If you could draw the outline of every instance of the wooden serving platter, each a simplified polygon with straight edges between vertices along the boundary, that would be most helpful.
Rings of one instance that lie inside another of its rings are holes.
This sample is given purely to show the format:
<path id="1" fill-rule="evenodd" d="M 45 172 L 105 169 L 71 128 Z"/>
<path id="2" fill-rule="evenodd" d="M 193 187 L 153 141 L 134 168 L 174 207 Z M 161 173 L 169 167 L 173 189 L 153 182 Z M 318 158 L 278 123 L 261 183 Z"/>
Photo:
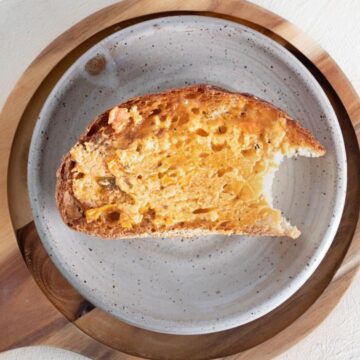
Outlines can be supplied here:
<path id="1" fill-rule="evenodd" d="M 347 289 L 360 265 L 360 228 L 357 224 L 360 204 L 360 156 L 358 142 L 360 135 L 360 100 L 348 80 L 329 55 L 298 29 L 283 19 L 259 7 L 241 0 L 231 1 L 182 1 L 170 0 L 158 2 L 147 0 L 128 0 L 108 7 L 88 17 L 54 40 L 34 61 L 25 72 L 9 97 L 0 116 L 2 128 L 0 135 L 0 290 L 0 326 L 2 333 L 0 344 L 0 351 L 21 346 L 39 344 L 53 345 L 79 352 L 94 359 L 133 359 L 137 356 L 158 359 L 200 359 L 217 358 L 232 355 L 231 359 L 265 359 L 274 357 L 296 343 L 321 322 L 330 312 Z M 255 321 L 233 329 L 206 335 L 182 336 L 162 334 L 140 329 L 123 323 L 89 303 L 68 283 L 53 264 L 41 244 L 34 225 L 28 199 L 26 180 L 27 155 L 33 129 L 42 105 L 53 86 L 75 59 L 94 44 L 108 35 L 131 24 L 160 16 L 185 13 L 222 17 L 245 24 L 269 36 L 293 53 L 314 75 L 328 96 L 337 114 L 345 141 L 348 163 L 348 187 L 345 207 L 340 226 L 333 243 L 322 263 L 301 289 L 277 309 Z"/>

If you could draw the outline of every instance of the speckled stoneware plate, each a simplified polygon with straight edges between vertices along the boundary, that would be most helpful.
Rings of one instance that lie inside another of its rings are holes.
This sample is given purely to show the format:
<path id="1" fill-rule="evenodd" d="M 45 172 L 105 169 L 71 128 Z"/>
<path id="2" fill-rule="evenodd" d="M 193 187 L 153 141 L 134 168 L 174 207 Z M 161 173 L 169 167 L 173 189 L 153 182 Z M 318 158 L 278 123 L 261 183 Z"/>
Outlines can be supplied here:
<path id="1" fill-rule="evenodd" d="M 165 333 L 192 334 L 213 332 L 230 328 L 253 320 L 269 312 L 290 297 L 310 276 L 323 258 L 333 239 L 343 210 L 346 182 L 346 156 L 341 132 L 334 112 L 326 96 L 317 82 L 303 65 L 285 49 L 265 36 L 240 24 L 221 19 L 197 16 L 173 16 L 140 23 L 124 29 L 103 40 L 78 59 L 60 80 L 51 93 L 42 110 L 33 135 L 29 157 L 28 177 L 31 202 L 37 227 L 43 243 L 56 265 L 74 287 L 91 302 L 122 320 L 140 327 Z M 62 222 L 54 201 L 55 173 L 63 154 L 67 152 L 92 118 L 125 99 L 135 96 L 193 83 L 210 83 L 232 90 L 252 93 L 282 108 L 312 131 L 327 149 L 326 156 L 318 159 L 302 158 L 286 160 L 277 174 L 273 189 L 276 204 L 303 232 L 299 239 L 232 236 L 206 236 L 189 239 L 143 239 L 107 241 L 72 231 Z"/>
<path id="2" fill-rule="evenodd" d="M 0 360 L 90 360 L 89 358 L 81 355 L 77 353 L 67 350 L 50 346 L 44 346 L 39 345 L 35 346 L 30 346 L 13 349 L 0 353 Z"/>

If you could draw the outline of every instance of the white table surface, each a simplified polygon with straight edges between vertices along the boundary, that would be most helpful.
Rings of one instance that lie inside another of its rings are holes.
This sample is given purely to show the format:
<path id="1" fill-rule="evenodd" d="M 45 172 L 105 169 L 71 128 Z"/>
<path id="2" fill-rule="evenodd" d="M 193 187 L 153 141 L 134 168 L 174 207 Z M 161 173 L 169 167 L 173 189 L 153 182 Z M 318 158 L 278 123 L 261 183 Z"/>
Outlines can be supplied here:
<path id="1" fill-rule="evenodd" d="M 97 10 L 116 2 L 116 0 L 0 0 L 0 109 L 4 103 L 9 93 L 24 70 L 46 45 L 63 32 L 83 18 Z M 356 90 L 360 93 L 360 71 L 359 67 L 360 57 L 360 0 L 253 0 L 253 2 L 275 12 L 297 25 L 321 45 L 337 62 L 351 81 Z M 335 309 L 323 323 L 301 342 L 276 359 L 307 360 L 319 359 L 336 360 L 360 359 L 360 273 L 357 278 Z"/>

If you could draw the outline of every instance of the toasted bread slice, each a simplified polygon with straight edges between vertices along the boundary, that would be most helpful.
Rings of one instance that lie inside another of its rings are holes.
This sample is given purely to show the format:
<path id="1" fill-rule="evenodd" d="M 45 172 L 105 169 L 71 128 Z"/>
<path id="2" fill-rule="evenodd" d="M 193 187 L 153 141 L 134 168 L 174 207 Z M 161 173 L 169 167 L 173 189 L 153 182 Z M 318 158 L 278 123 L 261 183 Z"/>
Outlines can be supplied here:
<path id="1" fill-rule="evenodd" d="M 299 237 L 300 232 L 283 218 L 280 211 L 272 208 L 270 195 L 273 174 L 277 170 L 282 158 L 300 155 L 317 157 L 325 154 L 325 149 L 308 131 L 282 111 L 268 103 L 248 94 L 233 93 L 210 85 L 195 85 L 129 100 L 107 111 L 94 120 L 85 133 L 65 157 L 57 173 L 56 200 L 63 219 L 72 229 L 105 238 L 157 236 L 188 236 L 213 233 Z"/>

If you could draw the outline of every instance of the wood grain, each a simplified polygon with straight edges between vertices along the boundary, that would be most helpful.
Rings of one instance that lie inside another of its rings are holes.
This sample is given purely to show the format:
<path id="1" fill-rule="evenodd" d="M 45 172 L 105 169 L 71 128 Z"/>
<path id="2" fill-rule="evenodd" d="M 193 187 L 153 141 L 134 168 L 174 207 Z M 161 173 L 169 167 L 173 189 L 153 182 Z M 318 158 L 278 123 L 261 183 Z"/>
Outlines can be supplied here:
<path id="1" fill-rule="evenodd" d="M 88 312 L 92 310 L 94 306 L 82 297 L 65 279 L 54 265 L 41 243 L 33 221 L 17 232 L 18 243 L 23 255 L 25 262 L 41 289 L 64 316 L 71 321 L 74 321 Z"/>
<path id="2" fill-rule="evenodd" d="M 357 221 L 359 215 L 360 183 L 360 160 L 358 142 L 360 135 L 360 103 L 357 95 L 344 75 L 331 58 L 298 29 L 281 18 L 245 1 L 221 1 L 201 0 L 196 2 L 168 0 L 157 2 L 138 0 L 119 3 L 97 12 L 76 25 L 58 38 L 44 50 L 25 72 L 8 99 L 0 116 L 3 131 L 0 135 L 0 285 L 0 329 L 7 329 L 5 336 L 0 337 L 0 350 L 31 344 L 46 344 L 60 346 L 97 359 L 134 359 L 117 350 L 140 356 L 159 359 L 204 359 L 235 354 L 230 359 L 269 359 L 296 343 L 324 319 L 338 301 L 350 283 L 359 266 L 360 260 L 360 233 Z M 338 116 L 346 143 L 349 171 L 346 204 L 340 227 L 333 244 L 323 262 L 305 285 L 284 304 L 262 318 L 238 328 L 208 335 L 188 336 L 165 335 L 136 328 L 119 321 L 88 303 L 78 292 L 69 285 L 52 263 L 42 246 L 33 223 L 26 190 L 26 165 L 29 142 L 39 111 L 51 88 L 71 63 L 90 46 L 109 34 L 132 23 L 166 12 L 173 11 L 197 11 L 210 16 L 219 16 L 241 22 L 258 30 L 274 39 L 294 53 L 315 76 L 327 94 Z M 13 230 L 17 229 L 18 244 Z"/>

